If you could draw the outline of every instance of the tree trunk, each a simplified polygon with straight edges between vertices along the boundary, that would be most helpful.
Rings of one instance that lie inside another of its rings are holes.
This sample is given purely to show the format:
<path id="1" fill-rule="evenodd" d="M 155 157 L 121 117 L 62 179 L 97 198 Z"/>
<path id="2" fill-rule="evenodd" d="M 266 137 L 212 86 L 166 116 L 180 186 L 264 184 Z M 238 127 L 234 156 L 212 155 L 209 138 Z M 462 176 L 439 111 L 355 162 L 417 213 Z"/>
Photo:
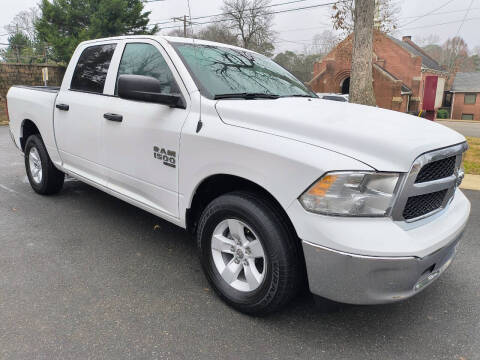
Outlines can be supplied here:
<path id="1" fill-rule="evenodd" d="M 375 0 L 355 0 L 355 10 L 354 33 L 352 60 L 351 76 L 350 80 L 349 97 L 350 102 L 372 106 L 376 105 L 375 95 L 373 89 L 372 65 L 373 49 L 373 30 L 374 20 Z"/>

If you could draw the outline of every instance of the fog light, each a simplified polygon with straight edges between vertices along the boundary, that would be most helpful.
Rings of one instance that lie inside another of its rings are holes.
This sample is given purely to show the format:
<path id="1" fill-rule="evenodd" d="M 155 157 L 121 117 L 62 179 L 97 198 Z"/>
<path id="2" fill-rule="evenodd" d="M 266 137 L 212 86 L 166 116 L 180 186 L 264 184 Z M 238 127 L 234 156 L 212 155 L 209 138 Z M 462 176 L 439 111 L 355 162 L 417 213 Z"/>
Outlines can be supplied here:
<path id="1" fill-rule="evenodd" d="M 436 278 L 437 278 L 440 273 L 440 271 L 438 270 L 430 274 L 426 277 L 420 281 L 415 285 L 415 290 L 418 290 L 429 284 L 431 282 Z"/>

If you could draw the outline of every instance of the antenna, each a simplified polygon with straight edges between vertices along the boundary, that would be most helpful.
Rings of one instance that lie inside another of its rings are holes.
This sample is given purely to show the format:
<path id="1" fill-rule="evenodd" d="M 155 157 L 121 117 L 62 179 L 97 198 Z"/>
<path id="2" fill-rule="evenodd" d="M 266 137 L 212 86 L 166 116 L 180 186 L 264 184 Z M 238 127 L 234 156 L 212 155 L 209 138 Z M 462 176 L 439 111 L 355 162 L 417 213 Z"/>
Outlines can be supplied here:
<path id="1" fill-rule="evenodd" d="M 203 126 L 203 124 L 201 116 L 202 102 L 201 104 L 202 98 L 200 91 L 199 92 L 199 99 L 200 105 L 199 118 L 196 129 L 196 133 L 199 133 Z M 189 23 L 191 27 L 192 31 L 192 43 L 193 41 L 194 51 L 195 57 L 197 57 L 197 50 L 194 33 L 193 32 L 193 25 L 191 21 Z M 191 13 L 190 0 L 187 0 L 188 9 L 189 15 L 190 20 L 191 18 Z M 184 30 L 186 33 L 186 25 L 184 25 Z"/>

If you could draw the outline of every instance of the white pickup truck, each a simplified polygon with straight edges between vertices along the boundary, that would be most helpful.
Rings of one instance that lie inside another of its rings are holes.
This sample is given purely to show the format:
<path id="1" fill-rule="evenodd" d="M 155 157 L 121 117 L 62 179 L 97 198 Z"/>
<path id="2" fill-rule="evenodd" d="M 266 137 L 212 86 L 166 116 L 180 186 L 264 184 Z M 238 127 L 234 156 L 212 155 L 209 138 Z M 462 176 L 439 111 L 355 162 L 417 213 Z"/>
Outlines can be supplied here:
<path id="1" fill-rule="evenodd" d="M 463 136 L 441 125 L 405 114 L 365 106 L 321 100 L 292 75 L 266 57 L 244 49 L 206 41 L 158 36 L 126 36 L 83 42 L 78 46 L 68 66 L 60 88 L 13 86 L 7 94 L 11 133 L 16 146 L 24 153 L 26 170 L 32 187 L 39 194 L 52 194 L 61 190 L 65 173 L 190 231 L 196 235 L 202 266 L 209 281 L 221 298 L 240 311 L 252 314 L 266 314 L 285 305 L 307 281 L 311 293 L 339 302 L 358 304 L 388 303 L 408 298 L 432 283 L 450 265 L 470 211 L 470 203 L 458 187 L 463 177 L 462 160 L 467 145 Z"/>

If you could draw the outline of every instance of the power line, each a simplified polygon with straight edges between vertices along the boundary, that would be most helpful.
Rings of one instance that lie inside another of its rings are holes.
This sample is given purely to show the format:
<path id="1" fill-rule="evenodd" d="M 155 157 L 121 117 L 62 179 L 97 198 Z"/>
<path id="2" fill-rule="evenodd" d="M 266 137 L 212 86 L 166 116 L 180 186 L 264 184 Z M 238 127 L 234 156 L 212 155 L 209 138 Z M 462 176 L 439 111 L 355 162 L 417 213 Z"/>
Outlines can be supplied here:
<path id="1" fill-rule="evenodd" d="M 464 17 L 461 23 L 460 24 L 456 34 L 454 38 L 453 39 L 453 41 L 455 41 L 454 39 L 459 37 L 458 36 L 463 26 L 469 13 L 474 1 L 475 0 L 471 0 L 469 7 L 465 13 Z M 453 61 L 449 70 L 449 73 L 451 73 L 455 65 L 458 55 L 459 49 L 460 51 L 460 45 L 459 47 L 460 42 L 459 39 L 457 39 L 457 43 L 455 47 L 455 49 Z"/>
<path id="2" fill-rule="evenodd" d="M 460 9 L 462 10 L 457 10 L 440 12 L 431 14 L 427 15 L 429 16 L 434 16 L 447 14 L 463 12 L 467 10 L 468 9 Z M 400 19 L 407 19 L 425 17 L 422 15 L 418 16 L 417 14 L 417 16 L 413 16 L 403 17 Z M 480 10 L 480 8 L 472 8 L 469 10 Z"/>
<path id="3" fill-rule="evenodd" d="M 285 2 L 272 4 L 261 7 L 251 8 L 246 8 L 245 11 L 249 11 L 263 9 L 286 5 L 296 3 L 308 1 L 313 1 L 311 0 L 292 0 Z M 221 13 L 217 14 L 200 16 L 191 18 L 191 20 L 196 20 L 208 18 L 215 17 L 223 16 L 231 14 L 231 12 L 227 12 L 225 13 Z M 161 21 L 154 24 L 158 25 L 172 23 L 171 19 L 161 19 L 152 21 Z"/>
<path id="4" fill-rule="evenodd" d="M 314 5 L 301 7 L 282 10 L 267 13 L 270 15 L 285 13 L 294 11 L 303 10 L 321 7 L 333 5 L 338 3 L 342 1 L 337 1 L 335 2 L 326 3 Z M 219 20 L 215 20 L 203 22 L 199 22 L 192 24 L 196 26 L 203 25 L 217 23 L 230 21 L 230 19 L 217 19 Z M 179 28 L 179 26 L 167 26 L 169 27 L 164 27 L 159 30 L 162 30 L 175 28 Z M 244 16 L 248 18 L 252 16 Z M 154 24 L 150 24 L 153 25 L 157 25 L 156 23 Z M 341 0 L 344 1 L 346 0 Z"/>
<path id="5" fill-rule="evenodd" d="M 403 30 L 409 30 L 425 28 L 434 27 L 444 25 L 452 24 L 456 23 L 469 21 L 474 20 L 480 20 L 480 17 L 474 17 L 472 18 L 465 19 L 463 20 L 459 20 L 447 22 L 440 23 L 422 26 L 413 27 L 407 28 L 403 28 Z"/>
<path id="6" fill-rule="evenodd" d="M 431 11 L 426 13 L 411 21 L 399 27 L 402 28 L 412 23 L 417 21 L 422 18 L 430 15 L 443 8 L 454 1 L 455 0 L 448 0 L 447 2 Z"/>
<path id="7" fill-rule="evenodd" d="M 337 1 L 326 3 L 307 6 L 282 10 L 274 11 L 266 13 L 270 15 L 284 13 L 288 12 L 308 9 L 333 5 L 338 3 L 348 1 L 346 0 Z M 202 25 L 230 21 L 230 19 L 220 19 L 214 20 L 194 23 L 194 25 Z M 230 14 L 232 13 L 222 13 L 224 14 L 209 15 L 198 17 L 194 17 L 190 20 L 196 20 L 204 18 L 216 17 Z M 306 0 L 297 0 L 288 2 L 270 5 L 268 7 L 283 5 L 290 3 L 302 1 L 308 1 Z M 169 26 L 167 27 L 162 27 L 161 29 L 179 28 L 179 26 Z M 162 23 L 156 23 L 152 23 L 154 24 L 149 24 L 149 26 L 161 25 Z M 252 15 L 247 15 L 246 18 L 252 17 Z M 171 23 L 171 20 L 170 22 L 162 24 L 166 24 Z M 262 9 L 260 7 L 255 9 Z M 253 8 L 249 10 L 253 10 Z"/>

